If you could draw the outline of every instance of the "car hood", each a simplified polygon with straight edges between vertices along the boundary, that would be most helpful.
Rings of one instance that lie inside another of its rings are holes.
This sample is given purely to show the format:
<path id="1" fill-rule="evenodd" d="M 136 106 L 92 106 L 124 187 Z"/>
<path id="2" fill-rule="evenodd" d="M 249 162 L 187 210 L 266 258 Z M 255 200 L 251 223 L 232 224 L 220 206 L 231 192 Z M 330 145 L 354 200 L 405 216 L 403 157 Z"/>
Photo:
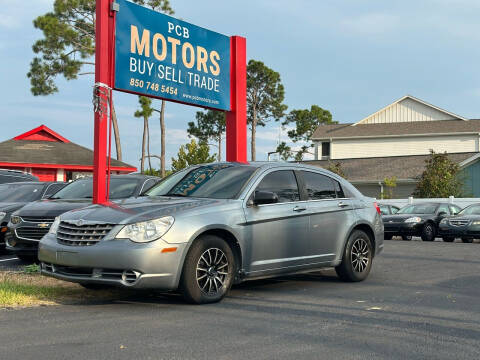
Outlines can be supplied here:
<path id="1" fill-rule="evenodd" d="M 2 202 L 4 203 L 0 203 L 0 211 L 8 213 L 17 210 L 27 204 L 26 202 L 20 202 L 8 203 Z"/>
<path id="2" fill-rule="evenodd" d="M 36 216 L 55 217 L 60 215 L 68 211 L 75 209 L 81 208 L 87 206 L 91 204 L 91 199 L 78 199 L 64 200 L 58 199 L 52 200 L 46 199 L 29 203 L 19 210 L 15 215 L 24 216 Z"/>
<path id="3" fill-rule="evenodd" d="M 404 221 L 409 218 L 414 217 L 419 217 L 423 220 L 432 218 L 436 215 L 432 214 L 394 214 L 396 215 L 391 215 L 383 216 L 382 219 L 385 222 L 391 221 L 396 222 L 400 222 Z"/>
<path id="4" fill-rule="evenodd" d="M 463 219 L 472 220 L 480 220 L 480 215 L 455 215 L 457 216 L 452 216 L 448 217 L 448 219 L 457 220 Z"/>
<path id="5" fill-rule="evenodd" d="M 222 211 L 221 206 L 227 204 L 232 203 L 232 200 L 214 199 L 186 198 L 172 197 L 146 197 L 133 198 L 119 201 L 105 205 L 92 205 L 82 209 L 71 211 L 62 216 L 62 220 L 81 220 L 96 222 L 102 222 L 114 224 L 126 224 L 136 222 L 145 221 L 164 216 L 175 216 L 181 213 L 196 211 L 206 212 L 208 208 L 217 211 Z"/>

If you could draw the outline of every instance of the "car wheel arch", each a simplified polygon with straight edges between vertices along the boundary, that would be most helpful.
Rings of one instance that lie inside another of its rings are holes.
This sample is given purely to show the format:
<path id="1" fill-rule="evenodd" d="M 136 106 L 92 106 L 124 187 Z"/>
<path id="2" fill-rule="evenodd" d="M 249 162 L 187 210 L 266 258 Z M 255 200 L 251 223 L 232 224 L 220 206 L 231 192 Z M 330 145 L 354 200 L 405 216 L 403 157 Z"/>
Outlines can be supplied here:
<path id="1" fill-rule="evenodd" d="M 375 256 L 376 242 L 375 238 L 375 234 L 371 226 L 365 223 L 362 223 L 355 225 L 350 231 L 345 241 L 344 247 L 346 246 L 348 239 L 352 233 L 356 230 L 360 230 L 366 233 L 369 238 L 371 242 L 373 254 L 372 253 L 373 258 Z"/>
<path id="2" fill-rule="evenodd" d="M 188 252 L 193 243 L 198 240 L 203 236 L 207 235 L 211 235 L 216 236 L 223 239 L 230 247 L 234 255 L 237 269 L 236 270 L 237 277 L 243 266 L 243 259 L 242 248 L 236 236 L 230 231 L 226 229 L 219 227 L 213 227 L 211 228 L 207 228 L 197 232 L 193 238 L 193 241 L 189 242 L 188 248 L 186 252 Z"/>

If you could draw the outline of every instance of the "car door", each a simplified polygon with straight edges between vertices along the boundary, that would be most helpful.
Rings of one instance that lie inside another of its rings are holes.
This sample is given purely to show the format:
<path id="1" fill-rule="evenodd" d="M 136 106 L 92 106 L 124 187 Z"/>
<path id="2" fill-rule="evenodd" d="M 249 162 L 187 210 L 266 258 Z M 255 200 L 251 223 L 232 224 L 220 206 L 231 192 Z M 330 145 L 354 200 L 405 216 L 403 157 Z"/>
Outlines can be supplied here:
<path id="1" fill-rule="evenodd" d="M 308 211 L 310 219 L 309 232 L 311 254 L 317 256 L 317 261 L 321 262 L 333 260 L 337 257 L 337 253 L 342 246 L 349 233 L 351 226 L 356 220 L 355 213 L 353 207 L 352 200 L 346 197 L 339 182 L 330 177 L 316 172 L 303 170 L 302 169 L 301 174 L 308 198 Z"/>
<path id="2" fill-rule="evenodd" d="M 278 202 L 273 204 L 253 205 L 249 200 L 245 206 L 246 226 L 246 234 L 250 241 L 249 253 L 250 265 L 247 271 L 254 273 L 284 269 L 303 265 L 307 260 L 306 258 L 309 254 L 309 242 L 307 234 L 309 221 L 306 202 L 301 201 L 299 188 L 294 170 L 277 170 L 266 173 L 249 195 L 249 199 L 252 199 L 255 191 L 267 191 L 275 193 L 278 198 Z"/>

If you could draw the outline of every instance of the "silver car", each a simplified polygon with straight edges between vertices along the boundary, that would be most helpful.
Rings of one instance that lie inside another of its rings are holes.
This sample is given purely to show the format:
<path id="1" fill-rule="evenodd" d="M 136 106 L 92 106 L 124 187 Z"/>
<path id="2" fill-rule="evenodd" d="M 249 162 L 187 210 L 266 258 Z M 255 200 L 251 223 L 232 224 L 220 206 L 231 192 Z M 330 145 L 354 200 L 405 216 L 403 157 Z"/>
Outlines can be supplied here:
<path id="1" fill-rule="evenodd" d="M 144 197 L 120 201 L 108 206 L 93 205 L 66 213 L 56 219 L 49 232 L 40 242 L 39 255 L 42 274 L 77 283 L 90 288 L 108 285 L 116 285 L 134 288 L 155 288 L 165 290 L 179 290 L 190 303 L 206 303 L 219 301 L 225 296 L 232 284 L 255 278 L 276 276 L 334 266 L 340 278 L 346 281 L 362 281 L 369 275 L 374 256 L 383 250 L 383 225 L 378 207 L 371 198 L 364 197 L 349 183 L 335 174 L 313 166 L 285 163 L 211 163 L 187 168 L 170 176 L 148 191 Z"/>

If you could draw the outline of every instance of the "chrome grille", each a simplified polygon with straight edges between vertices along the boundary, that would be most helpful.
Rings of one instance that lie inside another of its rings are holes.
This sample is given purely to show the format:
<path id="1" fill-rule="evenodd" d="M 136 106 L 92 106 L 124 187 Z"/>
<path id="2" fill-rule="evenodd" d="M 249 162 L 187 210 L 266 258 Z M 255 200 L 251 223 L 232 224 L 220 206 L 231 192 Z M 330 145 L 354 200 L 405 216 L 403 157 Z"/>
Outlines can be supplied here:
<path id="1" fill-rule="evenodd" d="M 47 234 L 49 230 L 49 227 L 44 228 L 34 227 L 18 227 L 15 231 L 17 237 L 19 238 L 37 241 L 41 240 L 43 236 Z"/>
<path id="2" fill-rule="evenodd" d="M 55 217 L 37 216 L 21 216 L 21 219 L 25 222 L 29 222 L 48 223 L 53 223 L 55 219 Z"/>
<path id="3" fill-rule="evenodd" d="M 114 225 L 110 224 L 96 224 L 76 225 L 62 221 L 59 225 L 57 232 L 57 241 L 62 244 L 72 246 L 89 246 L 97 244 L 100 241 L 111 231 Z"/>
<path id="4" fill-rule="evenodd" d="M 449 221 L 452 226 L 464 226 L 469 224 L 470 220 L 466 219 L 450 219 Z"/>

